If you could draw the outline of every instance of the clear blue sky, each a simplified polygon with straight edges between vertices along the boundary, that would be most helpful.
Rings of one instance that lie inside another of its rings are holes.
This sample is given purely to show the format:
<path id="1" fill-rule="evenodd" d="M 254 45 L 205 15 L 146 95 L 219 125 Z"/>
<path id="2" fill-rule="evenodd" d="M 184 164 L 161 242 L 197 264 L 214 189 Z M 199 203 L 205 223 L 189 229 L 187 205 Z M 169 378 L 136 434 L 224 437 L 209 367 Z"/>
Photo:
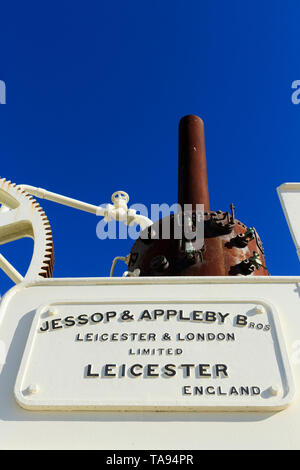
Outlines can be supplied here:
<path id="1" fill-rule="evenodd" d="M 1 4 L 0 57 L 0 77 L 7 85 L 7 105 L 0 105 L 0 130 L 1 176 L 18 183 L 31 184 L 97 204 L 109 202 L 111 194 L 121 188 L 130 194 L 132 203 L 174 203 L 177 199 L 177 163 L 178 121 L 184 114 L 198 114 L 205 122 L 211 209 L 227 210 L 232 201 L 236 207 L 236 217 L 246 224 L 257 228 L 265 247 L 267 264 L 272 275 L 300 275 L 300 267 L 276 192 L 276 187 L 286 181 L 300 181 L 300 107 L 291 103 L 291 83 L 300 78 L 300 0 L 241 0 L 103 1 L 16 2 L 12 0 Z M 109 273 L 112 257 L 129 253 L 132 241 L 99 241 L 95 235 L 97 217 L 42 201 L 53 230 L 56 255 L 55 277 L 76 276 L 104 276 Z M 2 253 L 17 259 L 16 266 L 24 272 L 31 241 L 26 240 L 0 248 Z M 9 287 L 7 281 L 1 276 L 1 294 Z"/>

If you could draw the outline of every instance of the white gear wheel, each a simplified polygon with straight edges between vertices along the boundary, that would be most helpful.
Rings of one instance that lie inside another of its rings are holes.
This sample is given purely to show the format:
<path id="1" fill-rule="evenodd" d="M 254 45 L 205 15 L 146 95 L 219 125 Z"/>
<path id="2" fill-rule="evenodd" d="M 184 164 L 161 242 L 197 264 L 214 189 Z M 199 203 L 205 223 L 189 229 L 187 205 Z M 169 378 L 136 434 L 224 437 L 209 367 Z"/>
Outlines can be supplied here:
<path id="1" fill-rule="evenodd" d="M 54 261 L 54 253 L 52 233 L 49 222 L 42 208 L 39 204 L 31 195 L 15 184 L 3 178 L 0 181 L 0 202 L 2 206 L 0 210 L 0 245 L 16 240 L 27 237 L 33 238 L 34 242 L 33 252 L 30 264 L 24 279 L 29 280 L 35 280 L 40 277 L 48 278 L 52 277 Z"/>

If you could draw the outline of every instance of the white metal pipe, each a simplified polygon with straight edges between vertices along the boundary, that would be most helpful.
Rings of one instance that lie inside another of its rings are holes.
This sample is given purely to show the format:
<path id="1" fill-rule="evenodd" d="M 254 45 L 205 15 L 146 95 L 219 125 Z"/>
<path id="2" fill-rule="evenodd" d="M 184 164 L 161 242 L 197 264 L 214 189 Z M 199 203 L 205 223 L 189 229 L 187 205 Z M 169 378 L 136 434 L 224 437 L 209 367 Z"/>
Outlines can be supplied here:
<path id="1" fill-rule="evenodd" d="M 21 188 L 30 194 L 42 199 L 44 199 L 74 208 L 80 210 L 94 214 L 104 216 L 105 209 L 102 207 L 90 204 L 68 197 L 52 192 L 46 190 L 42 188 L 37 188 L 33 186 L 27 185 L 20 185 Z"/>
<path id="2" fill-rule="evenodd" d="M 71 207 L 80 210 L 91 213 L 96 215 L 103 216 L 107 215 L 107 209 L 103 207 L 90 204 L 68 197 L 52 192 L 46 190 L 42 188 L 37 188 L 33 186 L 23 184 L 18 186 L 30 194 L 42 199 L 50 200 L 50 201 Z M 116 220 L 122 220 L 126 221 L 127 216 L 126 215 L 127 205 L 125 210 L 123 207 L 118 207 L 110 205 L 112 210 L 109 211 L 109 215 Z M 134 214 L 132 221 L 140 226 L 142 231 L 154 223 L 148 218 L 139 214 Z M 124 213 L 122 218 L 121 213 L 122 209 Z"/>
<path id="3" fill-rule="evenodd" d="M 4 256 L 0 253 L 0 267 L 7 275 L 11 280 L 17 284 L 23 281 L 24 279 L 22 275 L 14 268 Z"/>

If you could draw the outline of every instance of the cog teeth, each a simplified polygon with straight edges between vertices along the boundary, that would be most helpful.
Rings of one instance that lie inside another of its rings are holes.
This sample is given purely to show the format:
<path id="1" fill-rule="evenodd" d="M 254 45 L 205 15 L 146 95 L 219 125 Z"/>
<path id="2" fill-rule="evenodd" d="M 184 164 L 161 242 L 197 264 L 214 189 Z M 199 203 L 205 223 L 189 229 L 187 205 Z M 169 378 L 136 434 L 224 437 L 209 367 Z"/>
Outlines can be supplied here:
<path id="1" fill-rule="evenodd" d="M 49 278 L 52 273 L 52 267 L 46 259 L 44 262 L 44 264 L 41 268 L 39 275 L 43 275 L 42 276 L 47 278 L 48 276 Z"/>
<path id="2" fill-rule="evenodd" d="M 45 278 L 52 277 L 55 257 L 54 252 L 53 239 L 51 227 L 48 219 L 43 209 L 33 196 L 21 187 L 10 181 L 0 177 L 0 187 L 9 193 L 19 201 L 20 203 L 28 201 L 27 205 L 32 208 L 35 212 L 41 218 L 35 230 L 35 225 L 33 224 L 33 228 L 34 236 L 36 236 L 36 230 L 42 230 L 44 240 L 44 252 L 38 273 L 32 273 L 33 275 L 40 276 Z M 38 220 L 35 216 L 35 220 L 38 221 Z"/>
<path id="3" fill-rule="evenodd" d="M 41 271 L 39 274 L 39 276 L 41 276 L 45 278 L 46 278 L 50 277 L 47 272 Z"/>

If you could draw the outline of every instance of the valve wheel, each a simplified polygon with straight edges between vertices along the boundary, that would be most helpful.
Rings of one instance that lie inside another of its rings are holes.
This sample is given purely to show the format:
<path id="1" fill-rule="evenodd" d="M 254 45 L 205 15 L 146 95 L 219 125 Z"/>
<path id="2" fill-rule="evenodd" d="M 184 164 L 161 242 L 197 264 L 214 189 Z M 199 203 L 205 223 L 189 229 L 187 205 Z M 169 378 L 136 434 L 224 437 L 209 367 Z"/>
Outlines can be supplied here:
<path id="1" fill-rule="evenodd" d="M 117 191 L 112 194 L 111 199 L 113 203 L 118 205 L 120 202 L 121 201 L 125 201 L 126 203 L 126 205 L 129 201 L 129 195 L 124 191 Z"/>
<path id="2" fill-rule="evenodd" d="M 28 237 L 34 239 L 33 254 L 28 269 L 24 277 L 27 280 L 35 280 L 40 277 L 46 278 L 52 277 L 54 262 L 54 251 L 52 233 L 50 224 L 42 208 L 39 204 L 31 195 L 15 184 L 3 178 L 0 181 L 0 201 L 1 205 L 0 212 L 0 245 L 23 238 Z M 5 271 L 3 265 L 0 267 Z"/>

